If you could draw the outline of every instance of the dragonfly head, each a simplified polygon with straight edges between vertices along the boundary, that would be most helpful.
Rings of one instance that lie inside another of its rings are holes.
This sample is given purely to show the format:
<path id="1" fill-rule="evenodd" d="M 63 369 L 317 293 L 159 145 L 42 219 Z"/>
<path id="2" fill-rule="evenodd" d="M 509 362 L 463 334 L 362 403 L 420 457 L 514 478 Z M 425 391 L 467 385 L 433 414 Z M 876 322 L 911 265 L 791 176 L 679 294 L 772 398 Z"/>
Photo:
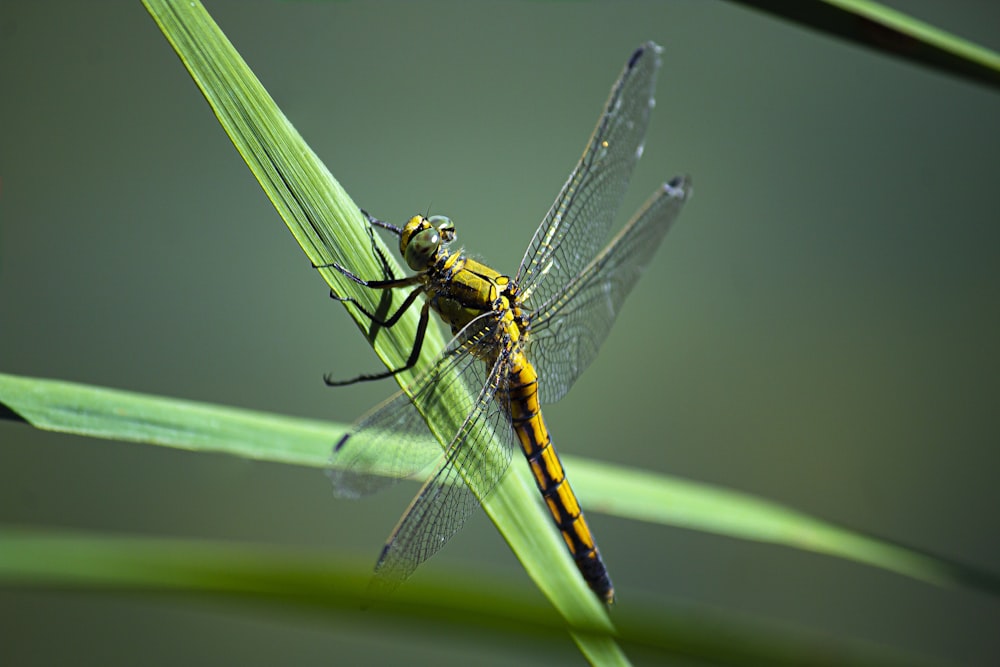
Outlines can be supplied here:
<path id="1" fill-rule="evenodd" d="M 444 216 L 432 216 L 428 218 L 421 216 L 413 216 L 404 227 L 400 236 L 400 252 L 409 267 L 415 271 L 423 271 L 427 269 L 435 258 L 442 246 L 446 246 L 453 241 L 456 235 L 454 225 L 450 219 Z"/>

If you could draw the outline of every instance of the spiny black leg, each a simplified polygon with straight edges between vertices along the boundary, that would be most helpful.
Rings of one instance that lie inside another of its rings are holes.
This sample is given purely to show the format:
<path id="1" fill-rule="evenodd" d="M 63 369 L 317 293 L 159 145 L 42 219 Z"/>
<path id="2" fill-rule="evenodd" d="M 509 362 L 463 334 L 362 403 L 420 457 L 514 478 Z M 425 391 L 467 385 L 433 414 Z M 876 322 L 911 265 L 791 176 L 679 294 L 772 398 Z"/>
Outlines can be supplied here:
<path id="1" fill-rule="evenodd" d="M 373 227 L 379 227 L 387 230 L 393 233 L 397 236 L 401 236 L 402 232 L 402 228 L 391 224 L 371 216 L 368 212 L 363 209 L 359 209 Z"/>
<path id="2" fill-rule="evenodd" d="M 312 268 L 317 269 L 332 268 L 361 285 L 368 287 L 378 287 L 374 283 L 382 283 L 387 284 L 396 282 L 399 280 L 406 280 L 406 278 L 400 279 L 396 279 L 392 272 L 387 260 L 379 248 L 375 245 L 373 238 L 372 245 L 373 253 L 377 256 L 382 267 L 384 279 L 379 281 L 366 281 L 358 277 L 350 271 L 336 262 L 332 262 L 324 264 L 311 264 Z"/>
<path id="3" fill-rule="evenodd" d="M 409 294 L 404 301 L 394 314 L 387 319 L 383 320 L 368 311 L 352 297 L 342 297 L 338 295 L 332 290 L 330 292 L 330 297 L 335 300 L 345 303 L 351 303 L 364 315 L 376 325 L 389 328 L 395 325 L 399 320 L 404 312 L 408 310 L 413 304 L 416 299 L 424 290 L 422 285 Z"/>
<path id="4" fill-rule="evenodd" d="M 374 227 L 379 226 L 384 228 L 389 224 L 383 222 L 372 216 L 364 209 L 360 209 L 362 213 L 366 218 L 369 223 L 367 230 L 370 240 L 372 252 L 379 260 L 382 266 L 383 274 L 383 279 L 396 279 L 385 255 L 377 244 L 374 232 Z"/>
<path id="5" fill-rule="evenodd" d="M 383 290 L 383 297 L 389 298 L 389 290 L 417 285 L 417 288 L 411 291 L 401 305 L 392 315 L 384 319 L 368 311 L 353 297 L 341 296 L 331 289 L 330 294 L 331 298 L 346 303 L 351 303 L 374 325 L 368 333 L 369 339 L 374 339 L 378 327 L 393 327 L 413 304 L 419 295 L 424 292 L 424 276 L 420 274 L 402 278 L 395 278 L 387 258 L 376 242 L 374 227 L 379 227 L 387 230 L 400 237 L 402 233 L 401 228 L 373 217 L 365 209 L 360 209 L 369 223 L 367 230 L 373 254 L 382 266 L 383 280 L 364 280 L 336 262 L 320 265 L 313 264 L 313 268 L 332 268 L 359 285 L 370 289 Z M 387 378 L 413 368 L 419 359 L 429 319 L 429 303 L 425 303 L 421 310 L 415 341 L 409 357 L 403 367 L 374 374 L 365 374 L 346 381 L 332 380 L 329 374 L 324 376 L 325 383 L 329 386 L 343 386 L 365 381 Z M 384 310 L 381 305 L 378 311 Z"/>
<path id="6" fill-rule="evenodd" d="M 381 280 L 366 280 L 359 277 L 350 271 L 336 263 L 333 263 L 316 268 L 334 268 L 347 278 L 360 285 L 372 289 L 386 290 L 410 286 L 422 283 L 424 277 L 419 274 L 414 275 L 397 279 Z"/>
<path id="7" fill-rule="evenodd" d="M 373 253 L 379 260 L 383 268 L 383 278 L 388 279 L 394 279 L 395 277 L 392 272 L 387 259 L 377 244 L 374 233 L 374 227 L 379 227 L 390 231 L 397 236 L 401 236 L 402 232 L 401 228 L 373 217 L 368 212 L 363 209 L 359 209 L 369 223 L 366 232 L 369 237 Z M 312 264 L 313 268 L 340 268 L 334 262 L 323 264 Z"/>
<path id="8" fill-rule="evenodd" d="M 342 381 L 332 380 L 329 374 L 324 376 L 324 382 L 329 386 L 344 386 L 354 384 L 359 382 L 383 379 L 411 369 L 415 366 L 420 356 L 429 319 L 429 302 L 425 302 L 422 307 L 414 344 L 409 357 L 403 367 L 374 374 L 364 374 L 350 380 Z"/>

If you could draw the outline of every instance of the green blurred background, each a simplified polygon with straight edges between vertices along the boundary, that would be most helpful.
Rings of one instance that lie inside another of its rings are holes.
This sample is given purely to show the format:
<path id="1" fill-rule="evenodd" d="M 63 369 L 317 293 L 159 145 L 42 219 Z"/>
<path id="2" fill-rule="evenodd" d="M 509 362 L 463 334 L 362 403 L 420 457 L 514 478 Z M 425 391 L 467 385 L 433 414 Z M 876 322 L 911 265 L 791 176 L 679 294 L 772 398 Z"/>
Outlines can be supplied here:
<path id="1" fill-rule="evenodd" d="M 651 130 L 621 221 L 662 181 L 680 172 L 693 174 L 697 193 L 635 291 L 599 357 L 565 401 L 546 411 L 560 451 L 710 482 L 766 497 L 840 523 L 995 571 L 1000 570 L 997 474 L 1000 425 L 1000 220 L 998 205 L 1000 95 L 803 30 L 725 2 L 653 3 L 207 3 L 210 11 L 292 121 L 358 203 L 388 221 L 429 210 L 452 216 L 467 249 L 510 273 L 579 154 L 616 75 L 636 44 L 651 38 L 666 47 Z M 393 390 L 393 383 L 327 390 L 322 373 L 345 377 L 378 367 L 376 359 L 287 232 L 172 51 L 139 2 L 6 2 L 0 5 L 0 370 L 349 423 Z M 54 434 L 0 422 L 0 522 L 331 548 L 372 560 L 416 487 L 410 485 L 366 502 L 335 501 L 320 471 Z M 606 517 L 590 515 L 624 607 L 630 599 L 702 604 L 983 666 L 1000 660 L 1000 608 L 987 595 L 940 590 L 863 566 L 786 549 Z M 363 616 L 323 618 L 184 601 L 1 591 L 0 664 L 314 664 L 580 662 L 572 647 L 502 646 L 369 624 Z M 481 514 L 420 572 L 456 568 L 527 581 L 499 535 Z M 909 13 L 995 49 L 1000 48 L 1000 4 L 895 2 Z"/>

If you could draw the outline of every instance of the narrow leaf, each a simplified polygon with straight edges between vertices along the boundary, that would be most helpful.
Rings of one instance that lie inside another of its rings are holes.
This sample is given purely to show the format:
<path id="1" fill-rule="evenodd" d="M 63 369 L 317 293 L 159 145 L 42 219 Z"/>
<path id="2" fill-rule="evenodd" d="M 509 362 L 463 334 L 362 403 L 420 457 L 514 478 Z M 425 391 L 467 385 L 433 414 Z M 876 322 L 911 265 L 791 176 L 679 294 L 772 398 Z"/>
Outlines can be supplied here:
<path id="1" fill-rule="evenodd" d="M 888 55 L 995 88 L 1000 88 L 1000 54 L 961 38 L 878 3 L 865 0 L 790 1 L 786 0 L 732 0 L 734 1 Z"/>
<path id="2" fill-rule="evenodd" d="M 136 592 L 148 595 L 206 597 L 284 607 L 291 605 L 318 614 L 352 613 L 365 603 L 369 565 L 330 553 L 245 544 L 0 527 L 0 588 Z M 623 619 L 617 639 L 658 656 L 658 662 L 685 657 L 717 664 L 742 665 L 912 665 L 927 664 L 893 651 L 861 642 L 840 640 L 702 609 L 661 607 L 636 609 Z M 429 575 L 368 607 L 365 615 L 377 620 L 405 619 L 445 638 L 457 632 L 474 633 L 507 642 L 514 638 L 557 645 L 564 627 L 549 607 L 507 581 L 449 573 L 446 577 Z M 588 656 L 595 664 L 613 658 L 617 645 L 603 627 L 576 630 L 587 639 Z"/>

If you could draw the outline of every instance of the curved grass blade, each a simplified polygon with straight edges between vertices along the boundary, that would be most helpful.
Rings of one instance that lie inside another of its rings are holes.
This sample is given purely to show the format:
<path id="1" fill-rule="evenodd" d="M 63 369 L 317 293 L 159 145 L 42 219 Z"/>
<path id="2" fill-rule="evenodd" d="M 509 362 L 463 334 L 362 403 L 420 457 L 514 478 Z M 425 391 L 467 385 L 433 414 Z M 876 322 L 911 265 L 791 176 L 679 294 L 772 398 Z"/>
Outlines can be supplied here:
<path id="1" fill-rule="evenodd" d="M 144 0 L 145 5 L 191 74 L 222 125 L 313 264 L 319 266 L 335 261 L 345 263 L 362 275 L 381 276 L 382 267 L 370 250 L 373 239 L 366 231 L 358 209 L 283 114 L 200 3 L 192 1 Z M 528 471 L 519 465 L 483 503 L 485 510 L 536 584 L 537 584 L 572 627 L 612 626 L 605 609 L 599 604 L 578 575 L 574 564 L 527 482 Z M 408 355 L 416 329 L 417 313 L 411 312 L 392 329 L 374 329 L 367 333 L 379 357 L 390 367 L 400 367 Z M 579 646 L 592 659 L 600 658 L 605 664 L 627 664 L 627 660 L 612 640 L 604 637 L 573 635 Z M 320 269 L 325 279 L 340 295 L 354 297 L 371 311 L 389 312 L 390 302 L 373 303 L 373 295 L 363 293 L 332 269 Z M 444 346 L 438 328 L 428 331 L 422 359 L 429 362 Z M 452 424 L 427 424 L 445 445 L 441 434 L 456 432 Z M 396 376 L 404 388 L 425 365 L 419 363 L 413 372 Z M 378 246 L 386 259 L 392 256 L 382 246 Z M 356 320 L 365 331 L 361 318 L 355 313 Z"/>
<path id="2" fill-rule="evenodd" d="M 574 457 L 565 457 L 572 469 L 584 510 L 805 550 L 854 561 L 945 588 L 965 587 L 1000 597 L 1000 577 L 992 573 L 848 529 L 764 499 L 702 483 Z M 219 452 L 252 459 L 315 467 L 327 467 L 329 444 L 346 432 L 348 426 L 76 384 L 0 374 L 0 413 L 40 429 L 209 452 Z"/>
<path id="3" fill-rule="evenodd" d="M 930 584 L 947 588 L 960 586 L 1000 596 L 1000 576 L 950 560 L 843 527 L 769 500 L 707 484 L 594 461 L 566 456 L 574 471 L 574 483 L 578 485 L 587 509 L 614 515 L 765 543 L 777 544 L 854 561 L 893 572 Z"/>
<path id="4" fill-rule="evenodd" d="M 0 587 L 129 593 L 140 592 L 145 596 L 213 598 L 283 607 L 291 606 L 324 615 L 353 612 L 364 602 L 369 575 L 366 563 L 340 558 L 336 554 L 257 545 L 0 527 Z M 634 609 L 622 619 L 616 639 L 659 657 L 658 662 L 687 657 L 713 664 L 851 666 L 929 664 L 914 657 L 871 644 L 829 637 L 702 609 L 661 606 Z M 545 604 L 511 582 L 450 572 L 445 576 L 431 574 L 405 587 L 364 615 L 374 623 L 399 618 L 445 637 L 457 631 L 507 643 L 511 638 L 553 644 L 564 626 Z M 590 628 L 588 637 L 601 638 L 605 627 Z"/>
<path id="5" fill-rule="evenodd" d="M 1000 54 L 934 27 L 881 4 L 864 0 L 825 0 L 821 2 L 789 2 L 781 0 L 732 0 L 734 1 L 874 50 L 1000 90 Z"/>

